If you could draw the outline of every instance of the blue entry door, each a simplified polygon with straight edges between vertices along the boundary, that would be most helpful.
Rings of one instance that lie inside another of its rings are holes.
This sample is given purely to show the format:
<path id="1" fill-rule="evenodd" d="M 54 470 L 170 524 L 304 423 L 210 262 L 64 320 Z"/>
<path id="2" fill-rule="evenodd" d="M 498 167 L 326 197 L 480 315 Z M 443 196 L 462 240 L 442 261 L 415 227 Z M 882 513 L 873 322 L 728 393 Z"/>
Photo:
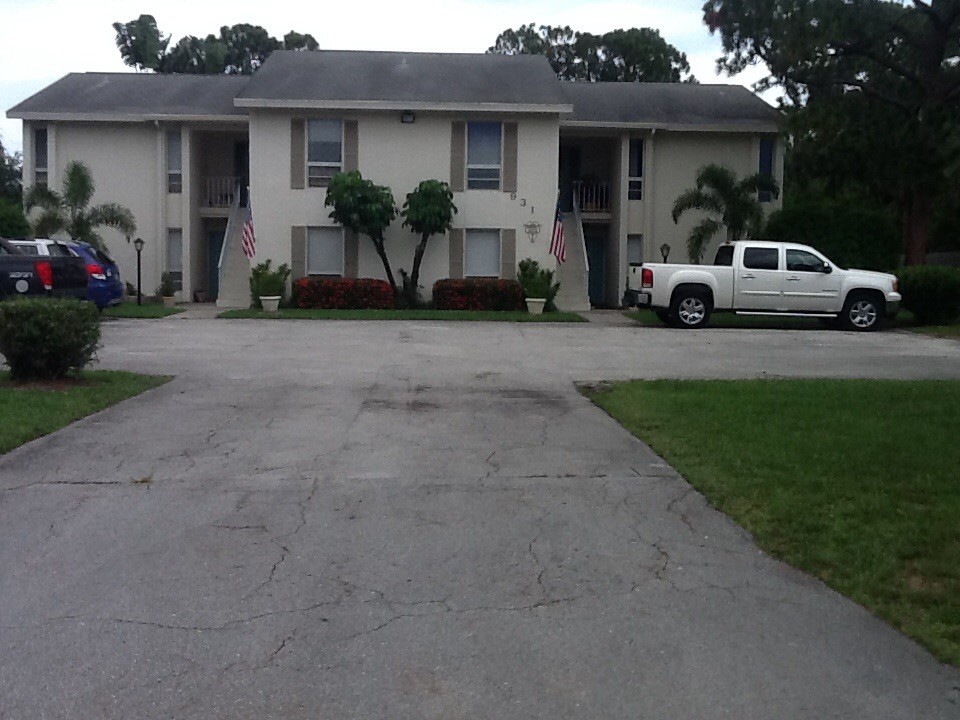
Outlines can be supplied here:
<path id="1" fill-rule="evenodd" d="M 209 231 L 207 236 L 208 242 L 208 275 L 209 299 L 214 301 L 218 297 L 219 283 L 219 269 L 218 267 L 223 241 L 224 230 L 216 230 L 214 231 Z"/>
<path id="2" fill-rule="evenodd" d="M 593 306 L 604 306 L 605 270 L 605 258 L 606 242 L 605 238 L 587 238 L 586 246 L 589 265 L 588 288 L 589 300 Z"/>

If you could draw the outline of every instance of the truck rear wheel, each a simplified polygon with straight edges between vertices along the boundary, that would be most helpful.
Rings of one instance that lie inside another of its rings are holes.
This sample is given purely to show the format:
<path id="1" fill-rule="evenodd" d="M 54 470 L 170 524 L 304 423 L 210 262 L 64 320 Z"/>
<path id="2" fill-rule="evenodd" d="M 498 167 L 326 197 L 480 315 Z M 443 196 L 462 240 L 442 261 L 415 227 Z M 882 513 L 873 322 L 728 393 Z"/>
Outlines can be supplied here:
<path id="1" fill-rule="evenodd" d="M 670 317 L 674 326 L 689 329 L 701 328 L 707 324 L 711 311 L 711 302 L 708 294 L 698 289 L 680 290 L 675 291 L 670 308 Z"/>

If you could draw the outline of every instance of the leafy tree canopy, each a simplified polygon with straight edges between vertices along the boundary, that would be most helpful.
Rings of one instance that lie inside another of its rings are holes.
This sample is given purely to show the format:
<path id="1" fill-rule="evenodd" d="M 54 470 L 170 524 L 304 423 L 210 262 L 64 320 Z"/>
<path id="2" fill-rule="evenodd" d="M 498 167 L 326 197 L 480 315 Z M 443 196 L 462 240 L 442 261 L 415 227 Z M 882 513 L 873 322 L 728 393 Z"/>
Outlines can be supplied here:
<path id="1" fill-rule="evenodd" d="M 431 236 L 446 233 L 452 226 L 453 217 L 458 211 L 453 201 L 453 194 L 448 183 L 434 179 L 421 181 L 413 192 L 407 194 L 401 213 L 403 225 L 422 237 L 416 247 L 409 282 L 404 284 L 409 304 L 415 305 L 418 299 L 419 279 L 421 264 L 428 241 Z"/>
<path id="2" fill-rule="evenodd" d="M 279 49 L 300 50 L 317 50 L 318 44 L 311 34 L 302 34 L 292 30 L 280 40 L 271 36 L 263 27 L 244 23 L 221 27 L 218 35 L 210 34 L 203 38 L 188 35 L 171 44 L 171 37 L 162 34 L 153 15 L 141 15 L 137 19 L 124 23 L 112 23 L 116 34 L 116 44 L 125 63 L 140 70 L 151 70 L 159 73 L 206 74 L 251 74 L 262 65 L 272 52 Z"/>
<path id="3" fill-rule="evenodd" d="M 22 157 L 19 152 L 9 156 L 0 140 L 0 197 L 19 204 L 22 197 Z"/>
<path id="4" fill-rule="evenodd" d="M 709 0 L 703 6 L 705 23 L 722 38 L 724 53 L 717 66 L 733 74 L 752 64 L 765 63 L 770 73 L 759 87 L 781 86 L 785 93 L 799 166 L 813 170 L 832 183 L 858 182 L 868 186 L 897 208 L 902 221 L 904 250 L 908 264 L 923 262 L 937 194 L 946 185 L 960 188 L 960 3 L 955 0 Z"/>
<path id="5" fill-rule="evenodd" d="M 662 38 L 657 30 L 649 28 L 618 29 L 599 35 L 576 31 L 567 26 L 536 25 L 532 23 L 503 31 L 487 52 L 510 55 L 521 54 L 541 54 L 547 57 L 558 77 L 563 80 L 649 82 L 667 82 L 694 81 L 686 55 Z"/>

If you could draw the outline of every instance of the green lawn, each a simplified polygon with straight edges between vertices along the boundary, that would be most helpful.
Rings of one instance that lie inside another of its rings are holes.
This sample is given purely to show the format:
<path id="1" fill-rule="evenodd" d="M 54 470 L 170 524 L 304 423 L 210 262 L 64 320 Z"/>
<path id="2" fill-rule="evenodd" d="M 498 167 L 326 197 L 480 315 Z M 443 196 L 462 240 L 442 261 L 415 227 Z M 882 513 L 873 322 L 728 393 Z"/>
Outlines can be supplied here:
<path id="1" fill-rule="evenodd" d="M 554 312 L 541 315 L 533 315 L 523 311 L 463 311 L 420 309 L 402 310 L 374 310 L 370 309 L 350 310 L 329 310 L 289 308 L 282 309 L 276 313 L 265 313 L 261 310 L 249 309 L 229 310 L 219 314 L 218 318 L 237 319 L 303 319 L 326 320 L 423 320 L 468 321 L 533 322 L 585 322 L 584 318 L 576 313 L 566 312 Z"/>
<path id="2" fill-rule="evenodd" d="M 103 317 L 158 319 L 182 312 L 183 308 L 176 307 L 170 308 L 158 303 L 154 303 L 138 305 L 134 302 L 125 302 L 115 306 L 103 309 Z"/>
<path id="3" fill-rule="evenodd" d="M 592 400 L 664 457 L 716 506 L 754 534 L 759 547 L 820 578 L 922 643 L 940 659 L 960 667 L 960 426 L 960 381 L 645 381 L 618 383 L 587 393 Z"/>
<path id="4" fill-rule="evenodd" d="M 91 371 L 82 373 L 79 378 L 50 383 L 12 384 L 7 373 L 0 374 L 0 453 L 4 453 L 24 443 L 57 430 L 76 420 L 169 381 L 169 377 L 113 371 Z"/>

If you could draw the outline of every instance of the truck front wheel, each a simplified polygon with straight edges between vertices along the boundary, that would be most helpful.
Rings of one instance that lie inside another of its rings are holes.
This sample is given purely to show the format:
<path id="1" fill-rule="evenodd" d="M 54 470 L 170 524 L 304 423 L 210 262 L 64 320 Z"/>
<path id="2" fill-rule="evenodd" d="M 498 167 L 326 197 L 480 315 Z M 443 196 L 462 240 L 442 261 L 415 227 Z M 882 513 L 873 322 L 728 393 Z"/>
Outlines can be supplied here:
<path id="1" fill-rule="evenodd" d="M 711 304 L 708 294 L 695 289 L 689 290 L 680 290 L 675 293 L 672 300 L 670 310 L 670 317 L 675 327 L 691 329 L 699 328 L 705 326 L 708 322 L 711 310 Z"/>
<path id="2" fill-rule="evenodd" d="M 867 292 L 852 292 L 847 298 L 839 318 L 841 325 L 844 329 L 856 331 L 874 331 L 880 328 L 882 324 L 884 309 L 883 305 L 873 293 Z"/>

